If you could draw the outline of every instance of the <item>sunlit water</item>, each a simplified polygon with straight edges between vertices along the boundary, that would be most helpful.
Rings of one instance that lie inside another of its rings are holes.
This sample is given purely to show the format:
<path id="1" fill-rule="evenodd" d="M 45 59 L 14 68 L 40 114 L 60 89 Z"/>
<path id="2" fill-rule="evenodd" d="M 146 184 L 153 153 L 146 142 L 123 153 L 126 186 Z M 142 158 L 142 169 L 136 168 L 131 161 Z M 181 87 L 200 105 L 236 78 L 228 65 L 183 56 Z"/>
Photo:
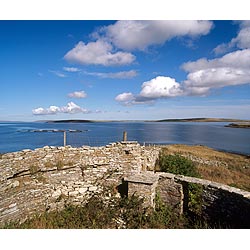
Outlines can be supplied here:
<path id="1" fill-rule="evenodd" d="M 32 130 L 45 129 L 76 130 L 84 131 L 80 133 L 67 133 L 67 144 L 74 146 L 90 145 L 91 146 L 102 146 L 109 143 L 122 140 L 123 131 L 127 131 L 128 136 L 128 140 L 135 140 L 142 144 L 176 144 L 203 145 L 221 150 L 245 154 L 250 154 L 250 129 L 232 128 L 224 127 L 225 123 L 193 123 L 145 122 L 102 122 L 98 123 L 65 123 L 61 124 L 51 123 L 0 123 L 0 152 L 9 152 L 18 151 L 24 149 L 35 149 L 46 145 L 53 146 L 63 146 L 63 132 L 29 132 Z"/>

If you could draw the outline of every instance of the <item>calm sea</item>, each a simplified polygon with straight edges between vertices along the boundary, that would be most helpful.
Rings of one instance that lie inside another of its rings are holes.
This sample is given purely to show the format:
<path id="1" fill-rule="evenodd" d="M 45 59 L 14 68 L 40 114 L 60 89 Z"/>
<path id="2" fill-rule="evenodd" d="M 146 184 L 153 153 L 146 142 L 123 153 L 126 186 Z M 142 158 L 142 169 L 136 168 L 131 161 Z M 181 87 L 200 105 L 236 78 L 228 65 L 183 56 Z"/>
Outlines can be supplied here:
<path id="1" fill-rule="evenodd" d="M 46 145 L 53 146 L 63 146 L 63 132 L 31 132 L 34 130 L 45 129 L 49 130 L 53 129 L 66 130 L 79 130 L 84 131 L 79 133 L 67 133 L 67 144 L 74 146 L 90 145 L 91 146 L 102 146 L 109 143 L 122 140 L 123 131 L 127 131 L 128 136 L 128 140 L 135 140 L 142 144 L 177 144 L 200 145 L 204 145 L 215 149 L 244 154 L 250 154 L 250 129 L 230 128 L 223 126 L 227 123 L 174 123 L 164 122 L 160 123 L 156 122 L 109 122 L 87 123 L 63 123 L 59 124 L 51 123 L 16 123 L 12 122 L 10 123 L 2 122 L 0 125 L 0 153 L 18 151 L 24 149 L 35 149 Z"/>

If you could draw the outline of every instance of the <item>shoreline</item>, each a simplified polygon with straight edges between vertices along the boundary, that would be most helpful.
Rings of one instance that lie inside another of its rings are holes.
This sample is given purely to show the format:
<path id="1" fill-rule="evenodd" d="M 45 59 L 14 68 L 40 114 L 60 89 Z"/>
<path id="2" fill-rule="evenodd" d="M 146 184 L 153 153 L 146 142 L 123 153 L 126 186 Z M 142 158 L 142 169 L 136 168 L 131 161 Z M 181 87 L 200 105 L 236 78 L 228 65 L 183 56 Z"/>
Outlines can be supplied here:
<path id="1" fill-rule="evenodd" d="M 244 153 L 227 150 L 226 150 L 215 148 L 210 147 L 205 145 L 197 144 L 160 144 L 148 143 L 150 144 L 145 144 L 147 145 L 145 146 L 167 147 L 165 146 L 177 145 L 181 147 L 182 146 L 187 146 L 191 148 L 194 148 L 198 146 L 208 148 L 215 151 L 219 152 L 224 153 L 241 156 L 243 157 L 250 158 L 250 154 L 246 154 Z M 1 160 L 1 156 L 6 154 L 11 153 L 20 152 L 24 150 L 29 150 L 33 151 L 39 148 L 37 148 L 31 149 L 26 148 L 19 150 L 15 151 L 5 152 L 0 152 L 0 158 Z M 75 147 L 70 145 L 66 145 L 74 148 L 81 148 L 79 147 Z M 62 146 L 48 146 L 50 147 L 64 147 Z M 45 147 L 49 145 L 44 145 L 44 147 Z M 85 146 L 87 145 L 83 145 L 81 146 Z M 104 146 L 99 146 L 102 147 Z M 42 146 L 41 148 L 43 148 Z"/>

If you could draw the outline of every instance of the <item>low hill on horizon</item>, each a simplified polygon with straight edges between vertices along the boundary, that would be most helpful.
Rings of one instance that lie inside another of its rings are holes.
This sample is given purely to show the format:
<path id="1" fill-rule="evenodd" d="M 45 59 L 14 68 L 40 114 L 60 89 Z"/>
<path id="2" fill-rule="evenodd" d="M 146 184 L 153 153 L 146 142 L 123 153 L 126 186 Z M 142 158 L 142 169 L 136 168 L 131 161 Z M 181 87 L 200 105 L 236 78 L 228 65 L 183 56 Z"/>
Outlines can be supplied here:
<path id="1" fill-rule="evenodd" d="M 155 122 L 245 122 L 249 120 L 246 120 L 237 119 L 223 118 L 185 118 L 183 119 L 168 119 L 158 120 Z"/>
<path id="2" fill-rule="evenodd" d="M 89 120 L 85 120 L 75 119 L 73 120 L 54 120 L 46 121 L 46 123 L 90 123 L 94 121 Z"/>
<path id="3" fill-rule="evenodd" d="M 75 119 L 55 120 L 47 120 L 43 122 L 47 123 L 87 123 L 106 122 L 250 122 L 250 120 L 246 120 L 229 118 L 173 118 L 175 119 L 171 119 L 151 120 L 89 120 Z"/>

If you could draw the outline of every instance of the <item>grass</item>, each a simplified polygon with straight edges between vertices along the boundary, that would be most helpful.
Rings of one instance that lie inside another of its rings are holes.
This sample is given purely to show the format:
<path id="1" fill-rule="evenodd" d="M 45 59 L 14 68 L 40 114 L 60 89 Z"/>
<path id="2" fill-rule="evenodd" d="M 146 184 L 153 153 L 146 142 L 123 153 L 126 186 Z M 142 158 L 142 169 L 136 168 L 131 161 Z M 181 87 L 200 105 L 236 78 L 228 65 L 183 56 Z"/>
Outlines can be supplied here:
<path id="1" fill-rule="evenodd" d="M 136 196 L 126 197 L 120 199 L 118 198 L 113 198 L 107 202 L 104 201 L 103 197 L 95 195 L 91 198 L 88 203 L 82 206 L 75 206 L 71 205 L 67 206 L 61 211 L 46 212 L 22 223 L 23 224 L 13 223 L 9 224 L 4 227 L 6 229 L 82 229 L 115 229 L 119 228 L 130 229 L 164 228 L 184 228 L 186 220 L 173 212 L 171 209 L 162 203 L 159 197 L 157 198 L 155 211 L 149 208 L 142 207 L 143 199 Z"/>
<path id="2" fill-rule="evenodd" d="M 250 191 L 250 157 L 235 154 L 217 151 L 207 147 L 203 146 L 174 145 L 170 145 L 168 146 L 162 146 L 162 154 L 167 155 L 173 155 L 177 154 L 182 156 L 190 160 L 194 163 L 196 169 L 201 178 L 213 181 L 232 186 L 248 191 Z"/>
<path id="3" fill-rule="evenodd" d="M 32 175 L 37 173 L 39 171 L 39 167 L 36 165 L 31 165 L 29 169 L 30 171 L 31 176 Z"/>

